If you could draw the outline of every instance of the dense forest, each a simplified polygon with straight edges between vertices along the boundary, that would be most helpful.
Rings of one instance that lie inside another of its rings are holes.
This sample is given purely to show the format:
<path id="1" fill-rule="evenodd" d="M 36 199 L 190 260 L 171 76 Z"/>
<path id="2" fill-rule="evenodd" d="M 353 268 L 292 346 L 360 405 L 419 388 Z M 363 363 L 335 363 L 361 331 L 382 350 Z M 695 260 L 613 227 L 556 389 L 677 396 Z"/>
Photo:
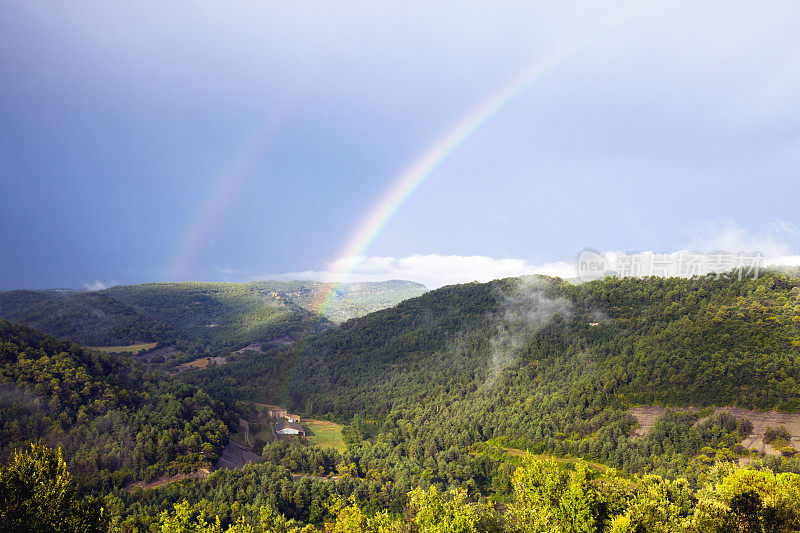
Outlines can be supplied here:
<path id="1" fill-rule="evenodd" d="M 184 473 L 213 465 L 228 438 L 228 424 L 237 421 L 224 405 L 196 387 L 158 375 L 145 373 L 139 364 L 129 358 L 109 355 L 87 349 L 0 319 L 0 375 L 2 379 L 2 395 L 0 399 L 0 457 L 7 460 L 14 451 L 32 442 L 41 442 L 53 447 L 60 447 L 70 471 L 78 482 L 88 489 L 112 489 L 140 480 L 151 480 L 161 475 Z"/>
<path id="2" fill-rule="evenodd" d="M 19 290 L 0 293 L 0 317 L 87 346 L 128 345 L 140 342 L 170 342 L 178 336 L 176 332 L 125 304 L 106 295 L 95 292 L 84 293 L 69 291 L 35 291 Z"/>
<path id="3" fill-rule="evenodd" d="M 366 484 L 346 473 L 336 481 L 323 483 L 306 477 L 296 484 L 285 468 L 264 462 L 235 473 L 220 471 L 200 484 L 176 484 L 142 494 L 121 493 L 101 499 L 80 493 L 71 483 L 71 476 L 58 452 L 36 445 L 16 453 L 8 465 L 0 466 L 0 522 L 6 531 L 142 531 L 228 533 L 310 533 L 322 530 L 333 533 L 410 533 L 425 532 L 462 533 L 476 532 L 509 533 L 547 532 L 672 533 L 789 532 L 800 531 L 800 474 L 776 474 L 768 469 L 745 469 L 718 462 L 695 488 L 684 479 L 670 480 L 654 475 L 630 477 L 613 470 L 599 470 L 580 460 L 568 467 L 549 459 L 525 458 L 516 465 L 510 478 L 510 504 L 499 506 L 464 489 L 441 490 L 435 486 L 418 487 L 408 492 L 405 505 L 398 510 L 370 502 Z M 301 510 L 305 520 L 287 517 L 280 509 Z"/>
<path id="4" fill-rule="evenodd" d="M 221 398 L 240 398 L 283 403 L 297 410 L 349 424 L 346 433 L 351 442 L 386 443 L 397 453 L 403 479 L 435 481 L 447 487 L 457 481 L 458 461 L 469 459 L 472 444 L 490 441 L 539 453 L 580 456 L 631 472 L 652 472 L 673 478 L 679 474 L 695 481 L 711 460 L 750 458 L 753 452 L 738 445 L 748 432 L 720 415 L 696 426 L 702 408 L 718 405 L 793 411 L 800 396 L 797 384 L 800 292 L 798 277 L 774 272 L 757 279 L 608 279 L 577 286 L 552 278 L 512 279 L 446 287 L 343 325 L 285 349 L 244 357 L 232 364 L 182 377 Z M 627 412 L 632 405 L 654 404 L 697 407 L 696 414 L 677 412 L 663 418 L 645 439 L 629 438 L 636 422 Z M 762 459 L 778 470 L 800 471 L 800 462 L 789 454 L 785 458 L 769 457 Z"/>
<path id="5" fill-rule="evenodd" d="M 23 450 L 33 441 L 61 450 L 67 470 L 81 488 L 72 497 L 86 508 L 101 507 L 104 526 L 119 531 L 368 531 L 800 531 L 800 464 L 786 428 L 770 428 L 763 440 L 776 443 L 779 455 L 767 455 L 741 445 L 754 431 L 751 422 L 714 411 L 716 405 L 795 413 L 800 407 L 800 276 L 774 271 L 752 280 L 732 275 L 692 279 L 610 278 L 577 285 L 547 277 L 516 278 L 444 287 L 334 327 L 310 329 L 306 337 L 239 356 L 224 365 L 172 376 L 146 371 L 131 357 L 105 355 L 3 322 L 3 458 L 12 469 L 57 452 Z M 304 415 L 344 423 L 345 452 L 280 440 L 263 445 L 260 464 L 155 488 L 123 490 L 132 481 L 209 466 L 241 418 L 252 417 L 253 402 L 276 403 Z M 191 313 L 191 304 L 205 288 L 196 287 L 174 302 L 142 299 L 143 314 L 169 316 L 171 323 L 199 324 L 213 316 Z M 636 437 L 631 408 L 640 405 L 672 406 L 645 435 Z M 134 309 L 133 297 L 119 299 Z"/>
<path id="6" fill-rule="evenodd" d="M 281 401 L 299 409 L 312 399 L 316 411 L 345 420 L 357 412 L 384 417 L 396 403 L 416 393 L 435 394 L 441 389 L 463 388 L 468 394 L 489 396 L 528 379 L 529 391 L 547 373 L 575 373 L 574 378 L 557 380 L 563 385 L 601 388 L 592 404 L 621 408 L 634 404 L 661 403 L 668 405 L 738 405 L 742 407 L 793 411 L 800 407 L 800 388 L 796 381 L 800 343 L 800 281 L 797 277 L 771 272 L 757 279 L 650 279 L 614 278 L 578 285 L 551 278 L 507 279 L 490 283 L 449 286 L 358 319 L 289 347 L 271 352 L 268 357 L 254 355 L 196 378 L 211 387 L 234 378 L 243 394 L 264 401 Z M 284 397 L 270 397 L 268 390 L 283 389 Z M 280 387 L 270 386 L 275 379 L 281 380 Z"/>

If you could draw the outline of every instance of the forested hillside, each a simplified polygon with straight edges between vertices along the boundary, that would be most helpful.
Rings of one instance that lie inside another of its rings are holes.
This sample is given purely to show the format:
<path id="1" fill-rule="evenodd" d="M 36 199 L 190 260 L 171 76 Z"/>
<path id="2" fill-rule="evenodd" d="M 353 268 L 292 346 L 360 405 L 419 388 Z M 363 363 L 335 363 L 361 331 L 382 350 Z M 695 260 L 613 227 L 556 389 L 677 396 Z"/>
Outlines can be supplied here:
<path id="1" fill-rule="evenodd" d="M 160 475 L 187 472 L 214 464 L 228 437 L 226 422 L 234 423 L 236 418 L 225 406 L 197 388 L 174 380 L 145 373 L 137 363 L 129 358 L 102 354 L 0 319 L 0 456 L 4 462 L 13 452 L 31 442 L 43 442 L 52 447 L 61 447 L 68 467 L 81 486 L 88 488 L 109 488 L 122 486 L 133 481 L 153 479 Z"/>
<path id="2" fill-rule="evenodd" d="M 664 419 L 654 434 L 639 440 L 629 439 L 635 420 L 626 413 L 632 405 L 657 403 L 680 406 L 736 405 L 747 408 L 793 410 L 799 406 L 800 278 L 771 272 L 758 279 L 607 279 L 576 286 L 553 278 L 511 279 L 446 287 L 332 329 L 294 346 L 263 356 L 246 357 L 231 365 L 190 377 L 192 381 L 225 396 L 280 402 L 350 424 L 348 435 L 356 442 L 371 435 L 392 444 L 400 454 L 425 467 L 431 477 L 451 482 L 452 452 L 489 439 L 547 453 L 579 455 L 632 471 L 657 471 L 666 475 L 689 474 L 704 467 L 696 459 L 705 446 L 705 457 L 748 455 L 749 451 L 735 448 L 747 432 L 726 420 L 712 419 L 708 430 L 693 425 L 693 415 L 677 413 Z M 352 421 L 354 416 L 373 421 L 374 430 Z M 796 459 L 785 459 L 784 468 L 797 468 Z"/>
<path id="3" fill-rule="evenodd" d="M 794 377 L 800 375 L 800 278 L 772 272 L 757 279 L 713 280 L 611 278 L 575 286 L 557 279 L 507 280 L 447 287 L 328 331 L 299 348 L 291 387 L 296 405 L 309 396 L 317 401 L 317 409 L 327 406 L 326 391 L 337 391 L 329 399 L 333 412 L 348 412 L 344 392 L 360 388 L 374 390 L 386 381 L 386 372 L 395 379 L 413 379 L 421 370 L 428 385 L 454 359 L 467 363 L 454 375 L 442 374 L 445 382 L 466 381 L 485 392 L 510 384 L 509 375 L 524 373 L 531 377 L 551 371 L 562 360 L 580 358 L 585 383 L 602 383 L 602 395 L 596 400 L 610 406 L 658 402 L 674 405 L 734 405 L 762 409 L 797 410 L 800 406 L 800 387 Z M 385 394 L 363 404 L 378 413 L 406 394 L 390 384 Z"/>
<path id="4" fill-rule="evenodd" d="M 0 292 L 0 317 L 18 323 L 24 324 L 35 329 L 88 346 L 123 345 L 141 342 L 167 342 L 175 338 L 175 333 L 161 323 L 106 295 L 95 292 L 86 293 L 70 291 L 19 291 Z"/>

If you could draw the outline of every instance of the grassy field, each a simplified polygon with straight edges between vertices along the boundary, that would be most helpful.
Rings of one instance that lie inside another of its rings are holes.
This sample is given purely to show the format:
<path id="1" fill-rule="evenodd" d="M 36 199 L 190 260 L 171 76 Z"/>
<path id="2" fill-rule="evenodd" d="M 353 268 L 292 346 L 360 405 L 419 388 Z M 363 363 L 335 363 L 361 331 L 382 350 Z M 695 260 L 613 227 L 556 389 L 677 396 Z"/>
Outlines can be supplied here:
<path id="1" fill-rule="evenodd" d="M 194 368 L 204 369 L 211 365 L 212 362 L 218 365 L 225 364 L 227 358 L 223 357 L 201 357 L 203 358 L 196 359 L 192 361 L 180 364 L 177 368 L 185 369 L 189 369 Z"/>
<path id="2" fill-rule="evenodd" d="M 345 445 L 342 436 L 342 426 L 338 424 L 331 422 L 319 420 L 302 419 L 301 422 L 309 431 L 308 439 L 310 444 L 323 447 L 333 448 L 340 452 L 345 451 Z"/>
<path id="3" fill-rule="evenodd" d="M 117 346 L 100 346 L 91 347 L 89 348 L 107 353 L 121 353 L 126 352 L 137 353 L 142 350 L 149 350 L 155 347 L 157 343 L 140 343 L 142 344 L 137 344 Z"/>

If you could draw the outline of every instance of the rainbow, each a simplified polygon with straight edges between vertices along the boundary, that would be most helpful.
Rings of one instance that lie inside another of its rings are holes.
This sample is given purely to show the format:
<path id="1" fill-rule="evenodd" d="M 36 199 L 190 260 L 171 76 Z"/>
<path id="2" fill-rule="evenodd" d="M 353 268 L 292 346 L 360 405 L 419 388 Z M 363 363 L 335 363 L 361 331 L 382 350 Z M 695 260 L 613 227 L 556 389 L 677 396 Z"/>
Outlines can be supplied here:
<path id="1" fill-rule="evenodd" d="M 642 13 L 654 2 L 633 3 L 619 15 L 589 34 L 575 39 L 534 63 L 494 91 L 476 107 L 456 123 L 400 175 L 378 203 L 363 221 L 340 254 L 330 278 L 332 282 L 326 289 L 321 291 L 315 306 L 317 313 L 324 314 L 335 300 L 337 286 L 344 282 L 355 267 L 363 261 L 367 251 L 391 220 L 421 185 L 435 173 L 454 152 L 487 123 L 521 95 L 596 41 Z"/>

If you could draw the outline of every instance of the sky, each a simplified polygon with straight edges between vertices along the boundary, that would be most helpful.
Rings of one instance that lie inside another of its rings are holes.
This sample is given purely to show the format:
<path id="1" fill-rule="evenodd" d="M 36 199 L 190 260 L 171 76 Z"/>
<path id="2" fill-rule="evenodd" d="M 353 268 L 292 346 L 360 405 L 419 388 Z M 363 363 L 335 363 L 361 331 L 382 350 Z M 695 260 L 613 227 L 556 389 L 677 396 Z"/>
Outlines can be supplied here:
<path id="1" fill-rule="evenodd" d="M 775 0 L 754 2 L 639 1 L 509 2 L 192 2 L 2 2 L 0 12 L 0 288 L 90 288 L 153 281 L 238 281 L 299 278 L 359 280 L 410 279 L 430 286 L 538 272 L 569 275 L 581 250 L 669 253 L 677 250 L 755 252 L 796 262 L 800 253 L 800 32 L 800 2 Z M 413 170 L 442 143 L 447 144 L 421 172 Z M 399 184 L 412 173 L 415 183 L 398 193 Z"/>

